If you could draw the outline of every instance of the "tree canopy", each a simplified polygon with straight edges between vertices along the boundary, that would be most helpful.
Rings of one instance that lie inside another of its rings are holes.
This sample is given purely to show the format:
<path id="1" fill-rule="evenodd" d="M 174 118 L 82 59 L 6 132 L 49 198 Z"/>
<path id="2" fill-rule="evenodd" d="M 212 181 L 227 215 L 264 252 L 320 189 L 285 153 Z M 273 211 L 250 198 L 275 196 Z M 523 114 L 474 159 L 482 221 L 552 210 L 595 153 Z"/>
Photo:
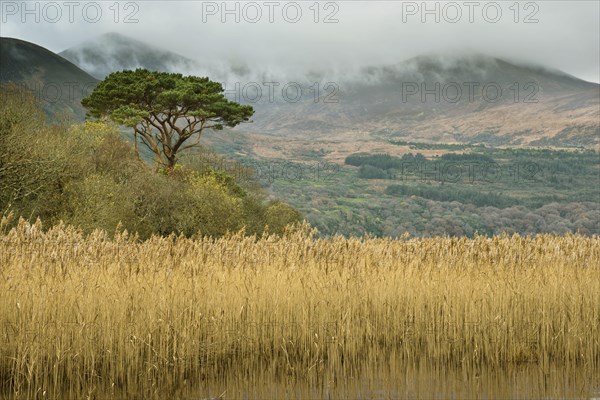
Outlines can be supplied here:
<path id="1" fill-rule="evenodd" d="M 158 167 L 172 169 L 176 165 L 179 152 L 199 145 L 201 134 L 206 129 L 222 130 L 225 126 L 234 127 L 243 122 L 247 122 L 254 113 L 252 106 L 242 105 L 225 98 L 222 85 L 205 77 L 185 76 L 181 74 L 149 71 L 145 69 L 137 69 L 133 71 L 128 70 L 112 73 L 96 87 L 90 95 L 82 100 L 82 105 L 89 110 L 88 115 L 97 118 L 108 118 L 120 124 L 133 128 L 136 153 L 138 149 L 138 140 L 154 153 Z"/>

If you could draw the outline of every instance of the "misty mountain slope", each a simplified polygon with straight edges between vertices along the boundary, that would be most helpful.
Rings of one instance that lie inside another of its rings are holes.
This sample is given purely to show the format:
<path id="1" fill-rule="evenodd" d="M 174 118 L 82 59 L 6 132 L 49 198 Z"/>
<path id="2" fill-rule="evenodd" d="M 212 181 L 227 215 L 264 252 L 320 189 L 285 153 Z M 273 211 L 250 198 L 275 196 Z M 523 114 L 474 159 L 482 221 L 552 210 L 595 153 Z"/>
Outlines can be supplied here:
<path id="1" fill-rule="evenodd" d="M 417 57 L 395 65 L 364 68 L 357 73 L 350 74 L 338 82 L 337 103 L 316 102 L 310 98 L 296 103 L 280 102 L 274 106 L 258 104 L 254 124 L 245 128 L 282 133 L 332 133 L 345 131 L 378 132 L 391 137 L 413 140 L 499 144 L 537 144 L 578 146 L 597 145 L 599 140 L 600 85 L 584 81 L 559 71 L 554 71 L 532 66 L 519 65 L 479 54 L 450 57 L 435 55 Z"/>
<path id="2" fill-rule="evenodd" d="M 600 142 L 599 112 L 600 102 L 600 85 L 584 81 L 563 72 L 530 65 L 523 65 L 476 53 L 458 54 L 430 54 L 417 57 L 392 65 L 364 67 L 360 68 L 349 66 L 343 71 L 328 73 L 326 69 L 311 72 L 291 80 L 270 76 L 264 80 L 277 82 L 274 101 L 269 99 L 267 87 L 263 87 L 262 97 L 256 102 L 240 97 L 240 102 L 253 105 L 256 111 L 252 124 L 244 124 L 237 129 L 274 135 L 296 134 L 330 138 L 336 135 L 347 140 L 349 132 L 372 134 L 374 140 L 398 139 L 424 141 L 476 143 L 501 145 L 599 146 Z M 59 53 L 99 78 L 118 70 L 142 67 L 152 70 L 208 75 L 212 80 L 221 81 L 234 69 L 231 65 L 210 73 L 194 61 L 174 53 L 119 34 L 108 33 Z M 302 93 L 299 101 L 286 101 L 282 95 L 283 86 L 293 81 L 302 83 Z M 244 71 L 246 76 L 267 76 L 265 71 Z M 314 83 L 319 85 L 319 93 L 315 102 Z M 234 82 L 225 81 L 227 89 L 234 87 Z M 329 81 L 336 87 L 325 89 Z M 422 97 L 422 90 L 429 91 Z"/>
<path id="3" fill-rule="evenodd" d="M 85 115 L 85 110 L 81 105 L 81 99 L 86 96 L 97 85 L 98 80 L 67 60 L 44 48 L 32 43 L 12 38 L 1 37 L 0 42 L 0 82 L 5 83 L 12 82 L 32 91 L 39 100 L 48 114 L 53 115 L 61 111 L 66 111 L 81 120 Z"/>
<path id="4" fill-rule="evenodd" d="M 366 77 L 361 80 L 369 81 L 373 84 L 383 84 L 407 82 L 446 83 L 455 82 L 459 83 L 473 81 L 481 84 L 494 82 L 504 85 L 510 85 L 517 81 L 538 83 L 546 91 L 554 92 L 569 89 L 586 89 L 590 87 L 590 83 L 557 70 L 545 69 L 539 66 L 522 65 L 479 53 L 466 53 L 462 54 L 429 54 L 415 57 L 391 66 L 371 67 L 363 68 L 360 73 Z"/>
<path id="5" fill-rule="evenodd" d="M 107 33 L 60 52 L 59 55 L 74 63 L 98 78 L 102 79 L 112 72 L 128 69 L 144 68 L 155 71 L 184 73 L 191 70 L 196 70 L 200 67 L 196 62 L 173 52 L 156 47 L 117 33 Z"/>

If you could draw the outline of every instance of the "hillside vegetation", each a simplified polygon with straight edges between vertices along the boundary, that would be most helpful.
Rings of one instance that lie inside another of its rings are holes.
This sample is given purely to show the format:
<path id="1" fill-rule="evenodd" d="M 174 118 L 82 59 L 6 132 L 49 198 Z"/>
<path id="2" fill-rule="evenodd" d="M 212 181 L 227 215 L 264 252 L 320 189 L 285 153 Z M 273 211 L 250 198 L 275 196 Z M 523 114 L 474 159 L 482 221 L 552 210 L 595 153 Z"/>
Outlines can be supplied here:
<path id="1" fill-rule="evenodd" d="M 48 227 L 63 221 L 87 232 L 100 229 L 113 233 L 118 228 L 138 233 L 141 238 L 149 238 L 152 234 L 193 236 L 198 235 L 220 236 L 229 231 L 244 229 L 247 234 L 261 234 L 267 230 L 272 233 L 282 233 L 285 225 L 301 221 L 300 213 L 280 202 L 268 201 L 265 194 L 255 185 L 249 183 L 242 187 L 229 176 L 211 169 L 180 165 L 169 173 L 155 173 L 149 165 L 136 159 L 131 144 L 122 138 L 117 127 L 100 122 L 87 122 L 83 124 L 48 124 L 42 111 L 32 96 L 13 85 L 3 85 L 1 89 L 0 121 L 0 213 L 10 213 L 34 221 L 39 217 Z"/>

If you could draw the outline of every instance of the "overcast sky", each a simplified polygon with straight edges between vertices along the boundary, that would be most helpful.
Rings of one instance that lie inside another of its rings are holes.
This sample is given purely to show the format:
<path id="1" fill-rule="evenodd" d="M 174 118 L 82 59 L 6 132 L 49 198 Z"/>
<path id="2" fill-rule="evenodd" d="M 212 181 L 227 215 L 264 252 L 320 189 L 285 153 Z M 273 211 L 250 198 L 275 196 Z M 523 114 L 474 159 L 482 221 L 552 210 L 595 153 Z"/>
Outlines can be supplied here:
<path id="1" fill-rule="evenodd" d="M 201 62 L 235 62 L 251 68 L 282 70 L 342 70 L 347 66 L 392 64 L 423 53 L 471 51 L 481 52 L 497 57 L 537 64 L 559 69 L 589 81 L 600 82 L 600 2 L 596 0 L 586 1 L 548 1 L 520 2 L 515 6 L 515 1 L 481 2 L 427 2 L 427 8 L 433 12 L 425 15 L 421 2 L 361 1 L 319 2 L 317 8 L 312 0 L 293 3 L 272 1 L 228 2 L 227 7 L 234 12 L 223 15 L 222 2 L 180 1 L 145 1 L 121 2 L 115 7 L 115 1 L 77 2 L 71 9 L 62 2 L 28 2 L 29 13 L 24 15 L 22 1 L 1 1 L 1 36 L 21 38 L 58 52 L 106 32 L 118 32 L 165 48 Z"/>

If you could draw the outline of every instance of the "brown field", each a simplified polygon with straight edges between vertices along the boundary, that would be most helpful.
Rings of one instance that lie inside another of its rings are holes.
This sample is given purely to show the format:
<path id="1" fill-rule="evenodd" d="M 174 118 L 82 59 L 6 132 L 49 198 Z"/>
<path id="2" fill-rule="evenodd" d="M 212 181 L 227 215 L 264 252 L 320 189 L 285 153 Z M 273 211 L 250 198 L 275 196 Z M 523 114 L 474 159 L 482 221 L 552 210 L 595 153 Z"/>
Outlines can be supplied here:
<path id="1" fill-rule="evenodd" d="M 315 238 L 305 225 L 282 237 L 252 238 L 237 234 L 218 239 L 154 238 L 141 242 L 123 232 L 111 237 L 98 231 L 86 237 L 71 227 L 59 226 L 46 231 L 23 222 L 9 231 L 4 220 L 0 235 L 0 398 L 11 398 L 298 398 L 547 397 L 591 397 L 600 386 L 600 245 L 599 237 L 541 235 L 534 237 L 507 236 L 488 238 L 375 239 Z"/>

